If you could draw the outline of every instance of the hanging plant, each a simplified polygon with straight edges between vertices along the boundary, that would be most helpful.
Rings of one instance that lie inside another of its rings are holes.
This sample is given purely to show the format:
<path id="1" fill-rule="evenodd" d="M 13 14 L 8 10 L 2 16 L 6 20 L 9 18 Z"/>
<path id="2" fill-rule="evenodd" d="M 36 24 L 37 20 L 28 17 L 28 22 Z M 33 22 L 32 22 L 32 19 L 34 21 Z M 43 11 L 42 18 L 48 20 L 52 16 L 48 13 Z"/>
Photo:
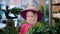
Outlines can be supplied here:
<path id="1" fill-rule="evenodd" d="M 11 11 L 12 13 L 17 15 L 21 13 L 19 12 L 23 9 L 21 8 L 15 8 L 11 9 Z"/>
<path id="2" fill-rule="evenodd" d="M 41 6 L 40 5 L 39 10 L 43 15 L 44 13 L 44 8 L 45 7 Z"/>

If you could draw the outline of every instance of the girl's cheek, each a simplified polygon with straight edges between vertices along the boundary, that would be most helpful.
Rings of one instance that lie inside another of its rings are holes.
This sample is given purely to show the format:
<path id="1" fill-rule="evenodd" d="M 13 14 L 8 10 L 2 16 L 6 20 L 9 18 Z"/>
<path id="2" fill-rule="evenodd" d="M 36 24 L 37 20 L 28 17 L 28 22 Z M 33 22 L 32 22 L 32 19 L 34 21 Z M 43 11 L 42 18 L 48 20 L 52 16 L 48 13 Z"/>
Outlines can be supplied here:
<path id="1" fill-rule="evenodd" d="M 36 17 L 32 17 L 32 20 L 36 19 L 34 18 Z"/>

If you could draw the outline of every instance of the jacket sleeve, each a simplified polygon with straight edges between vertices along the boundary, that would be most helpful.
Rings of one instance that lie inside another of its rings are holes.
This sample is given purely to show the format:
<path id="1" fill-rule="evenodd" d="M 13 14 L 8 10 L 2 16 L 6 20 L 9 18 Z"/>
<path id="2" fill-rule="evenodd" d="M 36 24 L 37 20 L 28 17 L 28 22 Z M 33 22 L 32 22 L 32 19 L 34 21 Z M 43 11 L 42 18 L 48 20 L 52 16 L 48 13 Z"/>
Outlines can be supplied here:
<path id="1" fill-rule="evenodd" d="M 23 24 L 20 29 L 20 34 L 26 34 L 28 30 L 27 26 L 24 24 Z"/>

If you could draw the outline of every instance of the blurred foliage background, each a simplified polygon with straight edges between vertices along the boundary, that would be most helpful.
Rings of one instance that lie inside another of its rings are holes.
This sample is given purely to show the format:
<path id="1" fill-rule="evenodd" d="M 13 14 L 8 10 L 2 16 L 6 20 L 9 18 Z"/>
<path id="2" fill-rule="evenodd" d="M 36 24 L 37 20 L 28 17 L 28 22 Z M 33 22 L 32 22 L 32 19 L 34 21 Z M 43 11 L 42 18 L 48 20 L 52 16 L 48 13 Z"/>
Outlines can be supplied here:
<path id="1" fill-rule="evenodd" d="M 56 22 L 54 26 L 50 26 L 50 28 L 48 23 L 44 21 L 44 19 L 41 20 L 43 21 L 38 22 L 41 24 L 37 25 L 33 26 L 35 27 L 31 27 L 27 33 L 28 34 L 56 34 L 60 33 L 60 26 L 59 22 L 60 22 L 57 18 L 56 21 Z M 8 26 L 4 27 L 6 28 L 0 29 L 0 34 L 19 34 L 20 25 L 19 27 L 14 27 L 14 21 L 12 19 L 8 19 L 10 20 L 6 21 L 6 25 Z M 12 13 L 17 15 L 20 14 L 20 13 L 22 9 L 20 8 L 15 8 L 11 9 L 11 11 Z M 43 6 L 39 8 L 40 12 L 44 15 L 44 7 Z M 21 21 L 18 20 L 20 24 Z M 1 19 L 1 15 L 0 17 Z M 43 15 L 43 17 L 44 17 L 44 16 Z"/>

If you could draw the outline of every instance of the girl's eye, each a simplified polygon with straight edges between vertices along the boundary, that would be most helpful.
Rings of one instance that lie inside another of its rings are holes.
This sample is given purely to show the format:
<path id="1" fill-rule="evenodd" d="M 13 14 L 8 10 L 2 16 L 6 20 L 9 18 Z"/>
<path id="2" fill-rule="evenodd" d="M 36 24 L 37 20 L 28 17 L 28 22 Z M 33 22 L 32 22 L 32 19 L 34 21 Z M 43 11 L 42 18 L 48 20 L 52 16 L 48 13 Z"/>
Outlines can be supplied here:
<path id="1" fill-rule="evenodd" d="M 28 15 L 27 17 L 29 17 Z"/>
<path id="2" fill-rule="evenodd" d="M 32 15 L 31 17 L 33 17 Z"/>
<path id="3" fill-rule="evenodd" d="M 35 16 L 30 16 L 33 17 Z"/>

